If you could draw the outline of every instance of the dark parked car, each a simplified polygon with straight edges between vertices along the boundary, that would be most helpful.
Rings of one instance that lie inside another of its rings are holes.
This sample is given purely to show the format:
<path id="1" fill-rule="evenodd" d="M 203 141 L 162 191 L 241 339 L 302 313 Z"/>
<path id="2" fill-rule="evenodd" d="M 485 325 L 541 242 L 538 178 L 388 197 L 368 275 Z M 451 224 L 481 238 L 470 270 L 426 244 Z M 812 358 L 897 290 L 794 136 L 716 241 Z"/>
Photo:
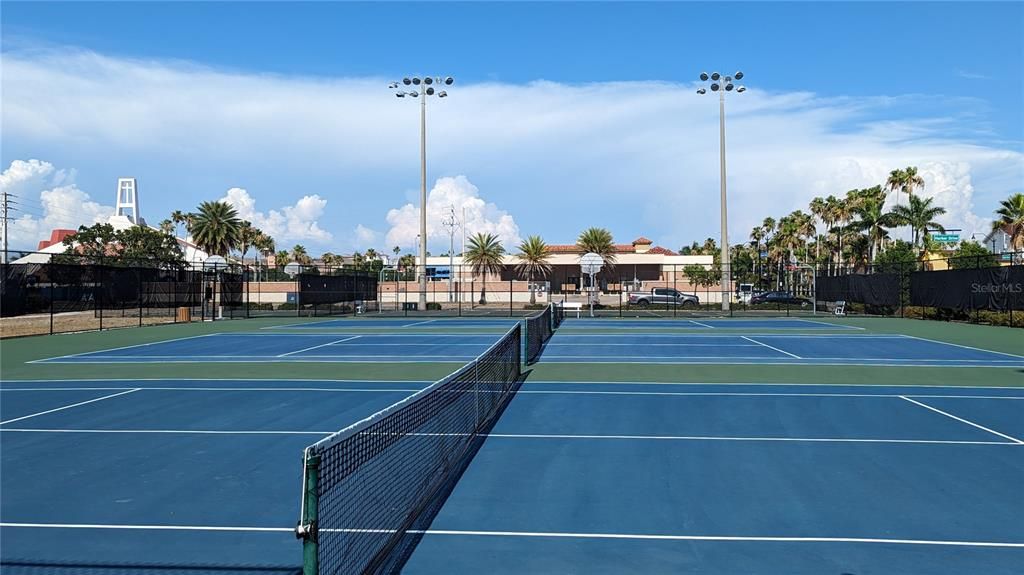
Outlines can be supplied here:
<path id="1" fill-rule="evenodd" d="M 809 299 L 796 296 L 790 292 L 782 291 L 769 291 L 752 296 L 750 302 L 751 305 L 770 303 L 796 305 L 806 306 L 811 304 Z"/>

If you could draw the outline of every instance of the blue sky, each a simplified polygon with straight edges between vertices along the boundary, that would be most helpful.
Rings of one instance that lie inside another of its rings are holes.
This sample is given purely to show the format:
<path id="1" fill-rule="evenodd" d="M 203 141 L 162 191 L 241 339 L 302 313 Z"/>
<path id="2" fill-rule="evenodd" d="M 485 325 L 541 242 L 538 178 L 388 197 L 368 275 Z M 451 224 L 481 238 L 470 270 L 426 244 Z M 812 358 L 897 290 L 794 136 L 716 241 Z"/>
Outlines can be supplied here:
<path id="1" fill-rule="evenodd" d="M 474 198 L 472 230 L 500 231 L 508 241 L 538 232 L 550 242 L 571 242 L 582 227 L 607 226 L 621 242 L 643 234 L 670 248 L 716 234 L 717 205 L 705 192 L 717 186 L 717 110 L 712 99 L 692 93 L 699 71 L 744 69 L 749 91 L 728 104 L 733 241 L 744 238 L 752 222 L 802 207 L 812 196 L 877 183 L 878 174 L 909 163 L 923 166 L 932 192 L 948 205 L 954 227 L 983 227 L 997 200 L 1021 189 L 1024 85 L 1019 76 L 1024 60 L 1024 5 L 1018 2 L 866 3 L 385 3 L 3 3 L 3 164 L 7 186 L 35 199 L 37 225 L 21 229 L 30 234 L 46 226 L 47 205 L 89 199 L 108 206 L 117 175 L 139 176 L 144 214 L 153 224 L 170 211 L 228 195 L 280 230 L 281 243 L 302 242 L 317 250 L 346 251 L 409 242 L 406 226 L 418 184 L 416 107 L 391 97 L 382 83 L 409 73 L 453 74 L 458 82 L 445 102 L 430 101 L 430 183 L 440 201 L 461 205 Z M 32 158 L 51 166 L 11 170 L 12 162 Z"/>

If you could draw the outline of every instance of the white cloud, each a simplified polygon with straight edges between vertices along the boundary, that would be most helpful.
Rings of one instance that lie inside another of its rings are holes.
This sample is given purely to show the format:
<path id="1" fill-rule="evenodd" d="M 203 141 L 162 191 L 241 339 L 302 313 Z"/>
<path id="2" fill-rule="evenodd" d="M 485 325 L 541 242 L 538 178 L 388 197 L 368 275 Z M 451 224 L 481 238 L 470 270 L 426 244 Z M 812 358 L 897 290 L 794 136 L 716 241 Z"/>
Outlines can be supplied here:
<path id="1" fill-rule="evenodd" d="M 318 78 L 227 72 L 176 62 L 128 60 L 79 51 L 2 52 L 4 104 L 0 112 L 5 147 L 56 150 L 87 174 L 114 159 L 137 174 L 149 167 L 142 189 L 169 189 L 176 193 L 142 198 L 145 209 L 163 214 L 211 199 L 193 182 L 218 181 L 227 172 L 283 190 L 317 190 L 289 207 L 258 213 L 251 197 L 236 192 L 239 210 L 280 239 L 342 243 L 324 247 L 339 252 L 372 239 L 356 225 L 373 229 L 387 221 L 386 247 L 412 248 L 417 232 L 417 195 L 401 196 L 418 182 L 418 107 L 381 92 L 388 78 Z M 432 252 L 447 249 L 447 236 L 434 212 L 451 203 L 470 206 L 469 230 L 498 233 L 507 246 L 522 234 L 540 234 L 551 243 L 570 243 L 582 228 L 597 225 L 610 228 L 621 242 L 642 234 L 670 248 L 718 234 L 718 102 L 693 95 L 692 85 L 666 82 L 616 82 L 570 85 L 542 81 L 518 85 L 493 82 L 454 86 L 446 100 L 431 100 L 428 111 L 428 168 L 441 202 L 429 212 Z M 1001 199 L 1024 188 L 1024 159 L 1019 142 L 997 142 L 974 128 L 985 123 L 985 100 L 916 95 L 825 98 L 806 92 L 765 92 L 754 87 L 728 101 L 729 214 L 731 240 L 740 242 L 763 217 L 805 208 L 810 198 L 882 183 L 890 170 L 916 164 L 926 176 L 925 194 L 938 193 L 950 227 L 981 227 Z M 261 201 L 283 206 L 294 199 L 261 192 Z M 444 177 L 464 174 L 484 190 L 482 195 L 465 179 Z"/>
<path id="2" fill-rule="evenodd" d="M 48 162 L 32 159 L 27 161 L 16 160 L 0 174 L 0 191 L 10 194 L 12 206 L 10 227 L 8 231 L 8 241 L 12 249 L 35 249 L 40 240 L 49 239 L 52 229 L 76 229 L 80 226 L 104 222 L 114 213 L 114 208 L 94 201 L 74 183 L 74 174 L 58 169 Z"/>
<path id="3" fill-rule="evenodd" d="M 318 221 L 323 214 L 328 202 L 317 195 L 304 196 L 293 205 L 264 213 L 257 210 L 255 200 L 246 189 L 234 187 L 228 190 L 221 200 L 235 207 L 241 219 L 250 221 L 253 225 L 273 237 L 279 245 L 284 241 L 311 241 L 319 243 L 329 242 L 333 235 L 321 228 Z"/>
<path id="4" fill-rule="evenodd" d="M 378 240 L 379 236 L 378 232 L 359 223 L 355 228 L 354 233 L 357 243 L 357 248 L 360 249 L 372 248 L 377 249 L 375 244 Z"/>
<path id="5" fill-rule="evenodd" d="M 520 242 L 519 228 L 511 215 L 498 207 L 495 203 L 487 202 L 481 197 L 478 188 L 470 182 L 466 176 L 460 175 L 455 177 L 443 177 L 438 179 L 427 195 L 427 236 L 432 252 L 441 247 L 446 253 L 450 245 L 449 228 L 444 225 L 445 219 L 450 220 L 452 215 L 460 224 L 464 221 L 466 237 L 478 233 L 488 233 L 496 235 L 508 251 Z M 386 235 L 387 246 L 396 246 L 415 252 L 420 231 L 420 209 L 418 204 L 407 203 L 399 208 L 389 210 L 386 219 L 390 227 Z M 462 228 L 456 230 L 455 250 L 461 250 Z"/>

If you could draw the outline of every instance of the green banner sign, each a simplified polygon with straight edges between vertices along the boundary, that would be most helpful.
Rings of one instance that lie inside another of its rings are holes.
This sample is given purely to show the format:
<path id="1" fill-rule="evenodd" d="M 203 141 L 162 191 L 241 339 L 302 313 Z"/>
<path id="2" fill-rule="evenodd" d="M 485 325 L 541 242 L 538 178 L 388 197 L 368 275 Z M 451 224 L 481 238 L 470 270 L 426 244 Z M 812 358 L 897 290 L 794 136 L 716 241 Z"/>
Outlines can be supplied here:
<path id="1" fill-rule="evenodd" d="M 959 234 L 935 234 L 930 237 L 934 240 L 940 242 L 956 242 L 960 240 Z"/>

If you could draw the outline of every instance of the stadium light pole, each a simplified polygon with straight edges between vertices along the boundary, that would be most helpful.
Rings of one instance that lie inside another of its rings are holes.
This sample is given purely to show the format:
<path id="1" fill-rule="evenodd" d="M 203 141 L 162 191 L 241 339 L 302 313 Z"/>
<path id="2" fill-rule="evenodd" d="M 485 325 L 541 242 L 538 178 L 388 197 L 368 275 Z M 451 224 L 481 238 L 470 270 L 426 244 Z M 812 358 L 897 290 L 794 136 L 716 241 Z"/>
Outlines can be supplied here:
<path id="1" fill-rule="evenodd" d="M 720 100 L 720 170 L 721 252 L 720 259 L 722 270 L 721 284 L 722 298 L 722 311 L 729 311 L 730 307 L 729 295 L 731 290 L 730 248 L 728 240 L 727 221 L 726 165 L 725 150 L 725 92 L 731 92 L 734 88 L 733 80 L 741 80 L 744 75 L 741 71 L 737 71 L 734 76 L 722 76 L 717 72 L 713 72 L 710 76 L 705 72 L 700 73 L 700 81 L 705 82 L 711 81 L 709 88 L 714 92 L 719 92 Z M 735 89 L 738 94 L 746 91 L 746 87 L 741 85 Z M 698 94 L 703 95 L 707 93 L 706 88 L 702 87 L 697 90 Z"/>
<path id="2" fill-rule="evenodd" d="M 421 311 L 426 309 L 427 299 L 427 279 L 426 274 L 427 240 L 426 214 L 427 204 L 426 155 L 426 101 L 428 96 L 447 97 L 447 92 L 443 90 L 435 90 L 433 85 L 444 86 L 450 86 L 455 82 L 451 76 L 441 77 L 404 77 L 401 82 L 393 82 L 388 85 L 389 89 L 395 90 L 395 96 L 399 98 L 420 98 L 420 109 L 421 179 L 419 257 L 420 261 L 417 267 L 419 292 L 419 303 Z"/>

